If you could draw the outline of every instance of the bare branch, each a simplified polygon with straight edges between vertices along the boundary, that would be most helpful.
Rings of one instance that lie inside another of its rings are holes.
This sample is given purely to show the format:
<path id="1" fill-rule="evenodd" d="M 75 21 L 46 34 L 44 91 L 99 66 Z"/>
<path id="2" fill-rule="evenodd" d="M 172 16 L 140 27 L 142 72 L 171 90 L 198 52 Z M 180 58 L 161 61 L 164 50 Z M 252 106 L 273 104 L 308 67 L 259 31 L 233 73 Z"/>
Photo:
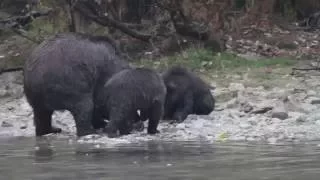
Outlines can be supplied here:
<path id="1" fill-rule="evenodd" d="M 157 2 L 157 6 L 164 9 L 169 12 L 174 26 L 177 33 L 183 36 L 187 36 L 195 38 L 202 40 L 207 40 L 209 35 L 208 29 L 202 27 L 198 24 L 193 23 L 186 17 L 181 8 L 180 1 L 170 1 L 169 0 L 170 4 L 166 4 L 159 2 Z"/>
<path id="2" fill-rule="evenodd" d="M 34 19 L 43 16 L 47 16 L 52 11 L 50 10 L 52 9 L 41 12 L 39 11 L 32 11 L 24 16 L 18 16 L 2 20 L 0 20 L 0 29 L 9 28 L 18 28 L 26 25 L 32 22 L 33 20 Z"/>
<path id="3" fill-rule="evenodd" d="M 28 40 L 33 42 L 34 43 L 39 44 L 42 43 L 38 40 L 28 36 L 27 34 L 26 36 L 26 32 L 21 29 L 19 29 L 13 28 L 12 31 L 24 38 Z"/>
<path id="4" fill-rule="evenodd" d="M 148 42 L 152 36 L 148 34 L 142 34 L 130 29 L 125 25 L 117 21 L 112 19 L 107 16 L 99 16 L 94 13 L 90 12 L 83 7 L 80 7 L 80 5 L 74 6 L 76 7 L 74 8 L 84 16 L 92 20 L 101 25 L 106 26 L 110 26 L 118 29 L 124 33 L 129 35 L 140 40 Z"/>

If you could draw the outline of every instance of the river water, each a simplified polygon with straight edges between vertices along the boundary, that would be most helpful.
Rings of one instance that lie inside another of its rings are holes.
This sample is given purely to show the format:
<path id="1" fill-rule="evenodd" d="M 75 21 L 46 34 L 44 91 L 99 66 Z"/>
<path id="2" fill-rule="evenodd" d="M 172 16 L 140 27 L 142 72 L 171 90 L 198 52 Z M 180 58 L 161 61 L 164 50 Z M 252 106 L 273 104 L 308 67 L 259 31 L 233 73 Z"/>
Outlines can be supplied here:
<path id="1" fill-rule="evenodd" d="M 220 180 L 256 180 L 260 179 L 283 180 L 319 179 L 320 171 L 320 148 L 316 143 L 302 144 L 272 145 L 240 143 L 207 143 L 199 141 L 189 141 L 185 142 L 179 141 L 171 142 L 149 141 L 141 143 L 129 143 L 108 147 L 100 146 L 88 143 L 80 143 L 75 140 L 65 138 L 45 137 L 36 139 L 32 137 L 16 137 L 10 138 L 0 139 L 0 179 L 13 180 L 43 180 L 47 179 L 54 180 L 71 179 L 82 180 L 97 179 L 116 180 L 120 179 L 145 180 L 186 180 L 190 179 L 195 180 L 215 179 Z"/>

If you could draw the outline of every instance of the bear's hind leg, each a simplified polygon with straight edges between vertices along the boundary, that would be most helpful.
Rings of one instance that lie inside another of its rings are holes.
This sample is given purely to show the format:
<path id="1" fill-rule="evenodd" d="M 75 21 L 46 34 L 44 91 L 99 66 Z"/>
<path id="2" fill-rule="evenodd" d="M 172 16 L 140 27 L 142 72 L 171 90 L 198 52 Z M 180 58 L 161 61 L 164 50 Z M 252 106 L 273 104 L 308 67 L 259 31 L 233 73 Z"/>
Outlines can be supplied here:
<path id="1" fill-rule="evenodd" d="M 35 130 L 36 136 L 41 136 L 52 133 L 60 133 L 61 131 L 61 129 L 60 128 L 52 127 L 51 123 L 53 111 L 52 110 L 48 110 L 44 108 L 33 107 L 34 116 L 34 120 Z"/>
<path id="2" fill-rule="evenodd" d="M 92 123 L 93 128 L 96 129 L 104 128 L 108 125 L 107 124 L 104 120 L 104 118 L 101 112 L 95 108 L 93 112 L 93 116 Z"/>
<path id="3" fill-rule="evenodd" d="M 76 126 L 77 132 L 77 136 L 83 136 L 96 133 L 92 126 L 93 110 L 93 102 L 91 98 L 83 98 L 83 99 L 78 101 L 70 111 L 74 118 Z"/>

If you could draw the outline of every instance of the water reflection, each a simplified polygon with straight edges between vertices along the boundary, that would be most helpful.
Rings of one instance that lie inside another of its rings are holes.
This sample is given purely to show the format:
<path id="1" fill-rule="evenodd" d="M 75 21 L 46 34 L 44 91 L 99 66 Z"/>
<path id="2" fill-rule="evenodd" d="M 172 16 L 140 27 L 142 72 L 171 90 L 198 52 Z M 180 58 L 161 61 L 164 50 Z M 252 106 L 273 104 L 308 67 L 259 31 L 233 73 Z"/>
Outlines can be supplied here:
<path id="1" fill-rule="evenodd" d="M 270 179 L 275 180 L 280 179 L 301 180 L 302 178 L 313 179 L 317 179 L 320 174 L 320 155 L 319 151 L 320 147 L 313 143 L 309 144 L 274 146 L 264 145 L 224 143 L 216 144 L 208 144 L 200 142 L 153 142 L 135 143 L 110 147 L 105 147 L 102 145 L 71 143 L 65 139 L 47 138 L 24 138 L 0 139 L 1 146 L 0 151 L 0 174 L 2 179 L 10 179 L 14 180 L 29 179 L 35 180 L 52 179 L 75 179 L 79 180 L 90 179 L 105 179 L 115 180 L 120 179 L 159 180 L 175 179 L 173 180 L 200 179 L 218 179 L 222 180 L 239 179 L 251 180 L 266 179 Z"/>
<path id="2" fill-rule="evenodd" d="M 35 144 L 34 151 L 32 151 L 32 153 L 34 156 L 35 163 L 36 162 L 40 163 L 43 162 L 48 162 L 52 160 L 53 158 L 54 153 L 53 146 L 51 144 L 51 140 L 48 139 L 44 137 L 44 138 L 41 137 L 36 139 Z"/>

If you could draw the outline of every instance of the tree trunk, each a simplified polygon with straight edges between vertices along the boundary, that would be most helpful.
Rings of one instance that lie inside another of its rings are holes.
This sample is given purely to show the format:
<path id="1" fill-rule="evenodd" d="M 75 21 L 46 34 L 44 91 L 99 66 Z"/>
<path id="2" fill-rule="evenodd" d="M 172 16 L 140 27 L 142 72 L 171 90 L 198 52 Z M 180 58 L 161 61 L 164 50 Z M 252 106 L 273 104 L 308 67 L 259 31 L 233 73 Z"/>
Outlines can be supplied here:
<path id="1" fill-rule="evenodd" d="M 265 16 L 268 16 L 272 14 L 273 13 L 273 9 L 275 1 L 276 0 L 257 0 L 256 2 L 255 0 L 248 12 L 252 15 L 251 16 L 258 18 Z"/>
<path id="2" fill-rule="evenodd" d="M 245 17 L 241 20 L 240 24 L 245 24 L 254 22 L 257 26 L 268 26 L 270 22 L 270 17 L 273 13 L 274 11 L 274 7 L 276 0 L 256 0 L 252 1 L 247 1 L 246 4 L 246 9 L 247 13 Z"/>

